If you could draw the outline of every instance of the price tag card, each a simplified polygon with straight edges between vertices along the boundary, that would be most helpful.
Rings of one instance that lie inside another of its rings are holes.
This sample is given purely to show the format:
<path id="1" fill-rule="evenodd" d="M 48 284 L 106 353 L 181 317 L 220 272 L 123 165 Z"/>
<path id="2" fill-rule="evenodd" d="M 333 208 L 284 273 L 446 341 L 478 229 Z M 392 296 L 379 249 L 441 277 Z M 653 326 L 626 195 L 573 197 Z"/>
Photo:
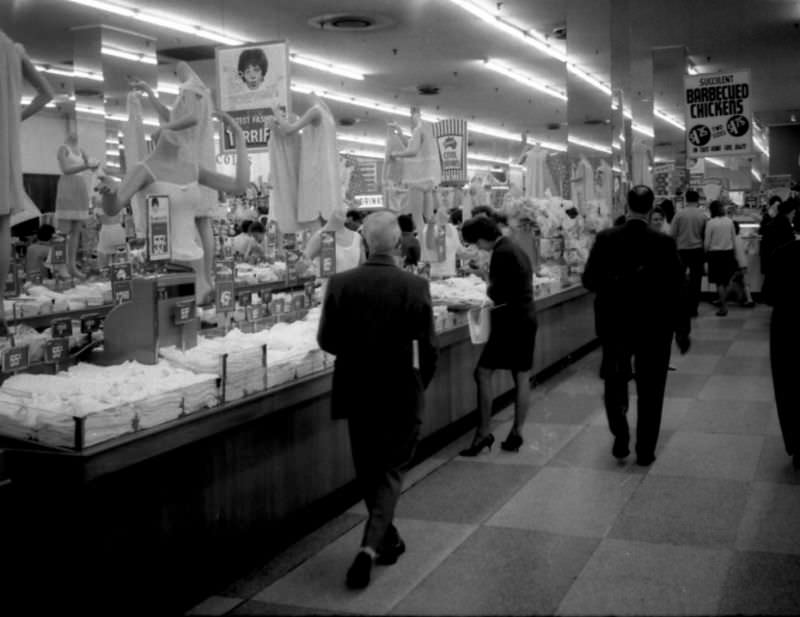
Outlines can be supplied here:
<path id="1" fill-rule="evenodd" d="M 292 251 L 296 250 L 297 246 L 297 235 L 294 233 L 284 233 L 282 239 L 283 249 L 286 251 Z"/>
<path id="2" fill-rule="evenodd" d="M 107 280 L 111 278 L 111 268 L 109 267 L 103 267 L 99 269 L 100 277 Z"/>
<path id="3" fill-rule="evenodd" d="M 315 284 L 313 280 L 306 281 L 304 285 L 304 290 L 305 294 L 308 299 L 308 305 L 310 306 L 313 301 L 315 294 Z"/>
<path id="4" fill-rule="evenodd" d="M 288 252 L 286 258 L 286 282 L 287 286 L 297 285 L 299 277 L 297 270 L 299 259 L 299 255 L 294 252 Z"/>
<path id="5" fill-rule="evenodd" d="M 324 278 L 332 276 L 336 271 L 336 237 L 334 231 L 325 231 L 321 233 L 320 244 L 320 276 Z"/>
<path id="6" fill-rule="evenodd" d="M 260 320 L 264 318 L 265 308 L 262 304 L 256 304 L 254 305 L 250 305 L 245 308 L 245 317 L 247 321 L 256 321 Z"/>
<path id="7" fill-rule="evenodd" d="M 2 354 L 2 369 L 4 373 L 9 373 L 24 370 L 29 367 L 29 354 L 27 346 L 22 346 L 20 347 L 15 347 L 4 350 Z"/>
<path id="8" fill-rule="evenodd" d="M 125 230 L 126 240 L 132 240 L 136 238 L 136 232 L 134 219 L 132 215 L 126 214 L 124 218 L 124 224 Z"/>
<path id="9" fill-rule="evenodd" d="M 97 314 L 88 314 L 81 317 L 81 333 L 88 334 L 99 330 L 103 322 L 103 318 Z"/>
<path id="10" fill-rule="evenodd" d="M 171 226 L 169 197 L 165 195 L 146 195 L 147 231 L 147 257 L 149 261 L 154 262 L 167 261 L 171 259 Z"/>
<path id="11" fill-rule="evenodd" d="M 63 238 L 59 240 L 53 240 L 51 247 L 51 265 L 62 265 L 66 264 L 66 242 Z"/>
<path id="12" fill-rule="evenodd" d="M 185 301 L 177 303 L 173 308 L 173 321 L 175 325 L 183 325 L 192 322 L 196 317 L 196 303 L 195 299 L 190 301 Z"/>
<path id="13" fill-rule="evenodd" d="M 266 232 L 266 236 L 267 248 L 273 250 L 277 249 L 279 235 L 278 226 L 276 221 L 270 221 L 267 226 Z"/>
<path id="14" fill-rule="evenodd" d="M 232 279 L 226 280 L 217 279 L 216 284 L 216 311 L 219 313 L 225 313 L 233 311 L 235 308 L 234 283 Z"/>
<path id="15" fill-rule="evenodd" d="M 52 338 L 54 339 L 71 337 L 73 332 L 72 321 L 70 318 L 60 318 L 52 321 L 51 326 Z"/>
<path id="16" fill-rule="evenodd" d="M 435 240 L 436 249 L 438 262 L 443 262 L 447 259 L 446 237 L 447 229 L 443 226 L 437 226 Z"/>
<path id="17" fill-rule="evenodd" d="M 130 263 L 120 263 L 112 266 L 111 270 L 112 286 L 112 296 L 115 303 L 120 303 L 132 301 L 133 288 L 132 275 L 132 267 Z"/>
<path id="18" fill-rule="evenodd" d="M 55 338 L 45 342 L 44 353 L 44 363 L 60 363 L 66 361 L 69 356 L 69 340 L 66 338 Z"/>
<path id="19" fill-rule="evenodd" d="M 304 309 L 306 305 L 306 297 L 304 293 L 299 294 L 294 294 L 292 298 L 292 311 L 298 311 Z"/>
<path id="20" fill-rule="evenodd" d="M 271 301 L 270 306 L 270 314 L 274 316 L 280 315 L 285 312 L 285 302 L 283 298 L 278 298 Z"/>
<path id="21" fill-rule="evenodd" d="M 236 296 L 239 303 L 241 307 L 249 307 L 252 303 L 252 292 L 248 291 Z"/>
<path id="22" fill-rule="evenodd" d="M 41 271 L 37 271 L 31 273 L 28 277 L 29 282 L 34 285 L 41 285 L 43 279 Z"/>

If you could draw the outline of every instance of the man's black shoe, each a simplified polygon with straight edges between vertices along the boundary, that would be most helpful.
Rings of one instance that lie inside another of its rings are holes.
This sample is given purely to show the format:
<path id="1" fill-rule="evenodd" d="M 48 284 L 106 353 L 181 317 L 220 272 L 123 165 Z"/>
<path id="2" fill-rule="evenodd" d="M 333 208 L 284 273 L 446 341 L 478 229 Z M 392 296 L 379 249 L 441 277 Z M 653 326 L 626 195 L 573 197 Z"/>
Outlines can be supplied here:
<path id="1" fill-rule="evenodd" d="M 351 589 L 364 589 L 369 585 L 372 565 L 372 557 L 367 553 L 361 550 L 357 555 L 353 563 L 347 572 L 346 581 L 347 587 Z"/>
<path id="2" fill-rule="evenodd" d="M 630 453 L 628 443 L 628 439 L 624 439 L 620 437 L 616 437 L 612 449 L 612 454 L 615 458 L 619 459 L 623 459 L 627 457 Z"/>
<path id="3" fill-rule="evenodd" d="M 648 466 L 652 464 L 656 459 L 654 455 L 650 455 L 646 456 L 638 455 L 636 463 L 640 466 Z"/>
<path id="4" fill-rule="evenodd" d="M 389 546 L 382 547 L 378 550 L 378 554 L 376 558 L 375 563 L 379 565 L 392 565 L 396 563 L 400 555 L 401 555 L 405 552 L 406 548 L 404 541 L 398 536 L 393 544 Z"/>

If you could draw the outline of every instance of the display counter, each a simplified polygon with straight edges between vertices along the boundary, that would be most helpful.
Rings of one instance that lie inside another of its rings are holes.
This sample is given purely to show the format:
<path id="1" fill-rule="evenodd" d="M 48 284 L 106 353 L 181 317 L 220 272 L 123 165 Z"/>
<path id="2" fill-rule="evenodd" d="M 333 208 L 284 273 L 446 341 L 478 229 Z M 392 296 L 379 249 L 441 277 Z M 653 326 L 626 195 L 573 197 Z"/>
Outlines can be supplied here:
<path id="1" fill-rule="evenodd" d="M 184 609 L 223 582 L 238 576 L 285 542 L 299 522 L 332 513 L 333 503 L 351 505 L 357 497 L 346 422 L 330 419 L 331 370 L 327 369 L 276 388 L 75 451 L 4 439 L 5 472 L 11 480 L 14 533 L 10 561 L 35 568 L 37 559 L 48 561 L 55 555 L 80 556 L 82 566 L 73 579 L 68 568 L 59 571 L 59 606 L 80 606 L 85 613 L 114 598 L 136 596 L 128 608 L 152 606 L 157 597 L 160 607 Z M 424 444 L 473 412 L 476 405 L 476 390 L 472 374 L 481 348 L 471 345 L 466 326 L 449 329 L 439 334 L 440 358 L 436 376 L 427 392 L 422 436 Z M 575 287 L 537 302 L 539 323 L 534 368 L 537 374 L 592 344 L 595 337 L 591 294 Z M 506 393 L 513 387 L 510 376 L 499 372 L 496 377 L 497 393 Z M 15 589 L 25 590 L 25 576 Z M 91 591 L 79 582 L 91 581 Z M 135 590 L 127 587 L 135 579 Z"/>

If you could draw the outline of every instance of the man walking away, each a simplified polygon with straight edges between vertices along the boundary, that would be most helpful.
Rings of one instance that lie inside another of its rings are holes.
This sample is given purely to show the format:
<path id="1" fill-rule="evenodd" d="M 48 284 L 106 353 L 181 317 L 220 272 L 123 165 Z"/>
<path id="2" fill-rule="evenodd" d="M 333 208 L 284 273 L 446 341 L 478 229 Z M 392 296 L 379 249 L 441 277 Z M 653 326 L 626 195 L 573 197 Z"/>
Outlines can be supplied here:
<path id="1" fill-rule="evenodd" d="M 640 185 L 633 188 L 628 195 L 628 216 L 625 224 L 598 233 L 583 275 L 583 286 L 596 293 L 595 305 L 597 333 L 602 346 L 601 375 L 605 383 L 604 399 L 610 430 L 615 438 L 612 453 L 617 459 L 625 458 L 629 453 L 629 428 L 626 415 L 629 403 L 628 387 L 633 360 L 638 399 L 636 447 L 637 465 L 648 466 L 655 460 L 655 450 L 659 432 L 673 333 L 681 353 L 686 353 L 690 345 L 690 322 L 685 294 L 685 278 L 674 239 L 649 227 L 648 216 L 654 201 L 654 194 L 649 187 Z"/>
<path id="2" fill-rule="evenodd" d="M 356 475 L 369 513 L 360 550 L 347 574 L 346 582 L 349 588 L 360 589 L 369 585 L 373 562 L 384 565 L 394 564 L 406 547 L 392 522 L 401 489 L 403 473 L 413 454 L 420 428 L 424 393 L 434 374 L 437 357 L 431 300 L 427 281 L 396 267 L 394 256 L 400 247 L 401 234 L 396 215 L 386 209 L 369 215 L 363 225 L 370 258 L 357 268 L 332 276 L 328 284 L 318 332 L 318 342 L 322 349 L 336 356 L 332 390 L 332 409 L 334 418 L 347 418 Z"/>
<path id="3" fill-rule="evenodd" d="M 699 208 L 699 194 L 694 190 L 689 189 L 685 193 L 686 206 L 675 215 L 671 224 L 671 233 L 676 242 L 684 272 L 688 269 L 688 279 L 689 283 L 688 294 L 691 316 L 695 318 L 698 314 L 705 258 L 704 247 L 705 228 L 707 217 Z"/>

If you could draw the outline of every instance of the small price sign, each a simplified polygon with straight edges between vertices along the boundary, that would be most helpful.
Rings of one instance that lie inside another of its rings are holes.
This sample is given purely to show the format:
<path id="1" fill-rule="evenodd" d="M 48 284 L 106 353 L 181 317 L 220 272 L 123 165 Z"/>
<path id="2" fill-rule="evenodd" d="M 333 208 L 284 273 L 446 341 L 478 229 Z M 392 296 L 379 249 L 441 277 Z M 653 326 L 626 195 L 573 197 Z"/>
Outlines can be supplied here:
<path id="1" fill-rule="evenodd" d="M 27 346 L 22 346 L 20 347 L 14 347 L 4 350 L 2 354 L 2 369 L 4 373 L 11 373 L 27 369 L 29 366 L 29 352 Z"/>
<path id="2" fill-rule="evenodd" d="M 285 300 L 282 298 L 278 298 L 270 301 L 270 311 L 271 315 L 282 315 L 285 311 Z"/>
<path id="3" fill-rule="evenodd" d="M 46 342 L 44 349 L 44 362 L 57 364 L 63 362 L 68 358 L 69 350 L 69 340 L 66 338 L 55 338 Z"/>
<path id="4" fill-rule="evenodd" d="M 238 301 L 241 306 L 246 307 L 250 306 L 252 303 L 252 292 L 248 291 L 248 292 L 242 294 L 238 296 Z"/>
<path id="5" fill-rule="evenodd" d="M 298 311 L 303 310 L 306 306 L 306 295 L 303 293 L 299 293 L 292 296 L 292 311 Z"/>
<path id="6" fill-rule="evenodd" d="M 245 307 L 245 317 L 247 321 L 256 321 L 261 320 L 264 316 L 264 306 L 260 304 L 256 304 Z"/>
<path id="7" fill-rule="evenodd" d="M 99 271 L 101 278 L 106 279 L 110 279 L 111 277 L 111 268 L 109 267 L 101 267 Z"/>
<path id="8" fill-rule="evenodd" d="M 276 221 L 270 221 L 267 226 L 266 235 L 267 244 L 267 248 L 273 250 L 277 248 L 278 241 L 279 235 L 278 226 Z"/>
<path id="9" fill-rule="evenodd" d="M 132 268 L 130 263 L 120 263 L 111 267 L 112 289 L 112 295 L 115 303 L 117 304 L 131 301 L 133 294 Z"/>
<path id="10" fill-rule="evenodd" d="M 219 313 L 224 313 L 233 311 L 235 307 L 234 284 L 232 280 L 223 281 L 217 280 L 216 287 L 216 311 Z"/>
<path id="11" fill-rule="evenodd" d="M 296 250 L 297 246 L 297 235 L 294 233 L 284 233 L 282 239 L 283 249 L 286 251 L 292 251 Z"/>
<path id="12" fill-rule="evenodd" d="M 6 296 L 18 296 L 20 292 L 20 288 L 18 272 L 16 265 L 12 263 L 7 276 L 4 290 Z"/>
<path id="13" fill-rule="evenodd" d="M 165 195 L 146 195 L 147 229 L 147 256 L 150 261 L 167 261 L 171 259 L 171 235 L 170 204 L 169 197 Z"/>
<path id="14" fill-rule="evenodd" d="M 51 248 L 51 261 L 52 265 L 61 265 L 66 264 L 66 241 L 62 239 L 53 241 Z"/>
<path id="15" fill-rule="evenodd" d="M 192 322 L 196 317 L 196 303 L 195 299 L 190 301 L 180 302 L 175 305 L 173 309 L 173 320 L 175 325 L 183 325 Z"/>
<path id="16" fill-rule="evenodd" d="M 89 314 L 81 317 L 81 333 L 85 334 L 89 334 L 99 330 L 103 322 L 103 318 L 97 314 Z"/>
<path id="17" fill-rule="evenodd" d="M 34 271 L 36 272 L 31 272 L 29 276 L 28 275 L 28 280 L 31 284 L 36 285 L 41 285 L 43 280 L 41 271 Z"/>
<path id="18" fill-rule="evenodd" d="M 73 331 L 72 324 L 72 320 L 68 318 L 63 318 L 54 320 L 51 325 L 52 339 L 66 338 L 72 336 Z"/>
<path id="19" fill-rule="evenodd" d="M 325 278 L 332 276 L 336 271 L 336 236 L 334 231 L 325 231 L 321 233 L 320 244 L 320 277 Z"/>
<path id="20" fill-rule="evenodd" d="M 294 252 L 288 252 L 286 260 L 286 284 L 289 286 L 296 285 L 299 280 L 299 276 L 297 270 L 299 259 L 299 255 Z"/>

